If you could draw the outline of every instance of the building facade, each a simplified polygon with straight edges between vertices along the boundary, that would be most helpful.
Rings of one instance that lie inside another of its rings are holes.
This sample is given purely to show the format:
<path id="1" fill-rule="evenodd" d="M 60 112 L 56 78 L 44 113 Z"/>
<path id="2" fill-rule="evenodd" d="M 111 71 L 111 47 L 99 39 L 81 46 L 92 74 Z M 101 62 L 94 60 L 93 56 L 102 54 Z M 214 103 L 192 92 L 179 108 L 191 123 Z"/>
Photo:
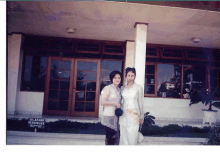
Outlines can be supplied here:
<path id="1" fill-rule="evenodd" d="M 202 109 L 208 109 L 208 107 L 200 103 L 189 107 L 191 93 L 196 90 L 198 91 L 204 88 L 215 92 L 216 101 L 220 98 L 220 66 L 219 62 L 220 52 L 220 15 L 218 11 L 214 11 L 197 9 L 134 3 L 118 2 L 94 2 L 7 2 L 7 25 L 8 31 L 7 35 L 8 67 L 7 96 L 7 115 L 42 115 L 84 117 L 99 117 L 99 96 L 103 87 L 109 84 L 109 73 L 114 70 L 120 70 L 123 74 L 122 85 L 126 84 L 124 72 L 126 67 L 135 67 L 137 74 L 135 82 L 144 88 L 144 111 L 149 112 L 158 119 L 203 119 Z M 217 117 L 218 121 L 220 117 L 219 111 Z"/>

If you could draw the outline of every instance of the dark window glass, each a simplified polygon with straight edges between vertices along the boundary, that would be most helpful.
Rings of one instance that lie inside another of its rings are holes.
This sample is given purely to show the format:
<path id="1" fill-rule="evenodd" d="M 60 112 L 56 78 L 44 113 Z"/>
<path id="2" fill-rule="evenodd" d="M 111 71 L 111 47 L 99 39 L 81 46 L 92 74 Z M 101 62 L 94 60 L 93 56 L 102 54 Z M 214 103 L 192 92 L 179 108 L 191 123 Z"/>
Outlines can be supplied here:
<path id="1" fill-rule="evenodd" d="M 203 66 L 196 66 L 188 65 L 184 65 L 183 68 L 183 98 L 190 98 L 191 93 L 194 91 L 201 91 L 201 88 L 203 88 L 207 85 L 205 85 L 206 79 L 206 68 Z"/>
<path id="2" fill-rule="evenodd" d="M 59 70 L 51 69 L 50 78 L 53 79 L 58 79 L 60 76 L 59 72 L 61 71 Z"/>
<path id="3" fill-rule="evenodd" d="M 162 53 L 164 57 L 176 57 L 181 58 L 182 57 L 182 53 L 181 50 L 176 49 L 178 50 L 174 49 L 162 49 Z"/>
<path id="4" fill-rule="evenodd" d="M 71 61 L 62 61 L 62 64 L 61 69 L 63 69 L 70 70 L 71 68 Z"/>
<path id="5" fill-rule="evenodd" d="M 96 82 L 87 82 L 87 91 L 96 91 Z"/>
<path id="6" fill-rule="evenodd" d="M 99 50 L 99 44 L 94 44 L 82 43 L 78 43 L 77 46 L 77 50 L 80 51 L 85 51 L 98 52 Z"/>
<path id="7" fill-rule="evenodd" d="M 163 64 L 158 64 L 158 79 L 157 96 L 160 97 L 165 97 L 180 98 L 181 96 L 181 65 Z"/>
<path id="8" fill-rule="evenodd" d="M 86 101 L 95 101 L 95 92 L 86 92 Z"/>
<path id="9" fill-rule="evenodd" d="M 123 47 L 121 46 L 109 45 L 105 45 L 105 52 L 118 53 L 123 53 Z"/>
<path id="10" fill-rule="evenodd" d="M 77 71 L 77 80 L 85 80 L 86 78 L 86 72 L 82 71 Z"/>
<path id="11" fill-rule="evenodd" d="M 59 87 L 59 82 L 60 81 L 51 79 L 50 82 L 50 87 L 48 88 L 53 89 L 58 89 Z"/>
<path id="12" fill-rule="evenodd" d="M 75 105 L 75 111 L 84 111 L 84 102 L 76 102 Z"/>
<path id="13" fill-rule="evenodd" d="M 47 109 L 50 110 L 57 110 L 57 106 L 58 102 L 54 100 L 49 100 L 48 102 Z"/>
<path id="14" fill-rule="evenodd" d="M 96 79 L 96 72 L 88 72 L 88 75 L 87 80 L 91 80 L 95 81 Z"/>
<path id="15" fill-rule="evenodd" d="M 72 43 L 66 41 L 62 41 L 61 40 L 57 41 L 52 41 L 49 49 L 53 49 L 52 50 L 54 49 L 59 50 L 71 50 L 72 48 Z"/>
<path id="16" fill-rule="evenodd" d="M 69 88 L 69 86 L 70 82 L 68 81 L 60 81 L 60 89 L 63 90 L 68 90 Z"/>
<path id="17" fill-rule="evenodd" d="M 145 93 L 150 94 L 154 94 L 155 93 L 154 89 L 155 91 L 155 85 L 145 85 Z"/>
<path id="18" fill-rule="evenodd" d="M 67 91 L 60 91 L 59 94 L 59 100 L 68 100 L 69 96 L 69 92 Z"/>
<path id="19" fill-rule="evenodd" d="M 68 109 L 68 101 L 59 101 L 59 103 L 58 110 L 65 111 L 69 110 Z"/>
<path id="20" fill-rule="evenodd" d="M 49 90 L 49 99 L 58 99 L 58 91 L 56 90 Z"/>
<path id="21" fill-rule="evenodd" d="M 63 79 L 68 79 L 69 81 L 70 77 L 70 71 L 62 71 L 58 72 L 60 73 L 60 78 Z"/>
<path id="22" fill-rule="evenodd" d="M 77 81 L 76 90 L 83 90 L 84 92 L 86 84 L 84 81 L 83 81 Z"/>
<path id="23" fill-rule="evenodd" d="M 146 69 L 145 73 L 146 71 L 145 80 L 145 84 L 144 93 L 147 94 L 155 94 L 155 65 L 146 65 Z"/>
<path id="24" fill-rule="evenodd" d="M 87 70 L 87 62 L 77 62 L 77 70 Z"/>
<path id="25" fill-rule="evenodd" d="M 194 59 L 207 60 L 208 59 L 208 55 L 209 53 L 204 50 L 190 50 L 186 51 L 186 52 L 188 56 L 188 58 Z"/>
<path id="26" fill-rule="evenodd" d="M 147 65 L 147 74 L 155 74 L 155 66 L 153 65 Z"/>
<path id="27" fill-rule="evenodd" d="M 97 68 L 97 63 L 93 62 L 88 62 L 88 70 L 95 70 L 96 72 Z"/>
<path id="28" fill-rule="evenodd" d="M 210 69 L 210 88 L 213 93 L 214 91 L 215 97 L 220 98 L 220 69 Z"/>
<path id="29" fill-rule="evenodd" d="M 75 96 L 76 94 L 75 99 L 77 101 L 84 101 L 85 99 L 85 93 L 83 92 L 76 92 Z"/>
<path id="30" fill-rule="evenodd" d="M 155 48 L 146 48 L 146 55 L 149 56 L 147 55 L 153 56 L 157 56 L 157 49 Z"/>
<path id="31" fill-rule="evenodd" d="M 85 111 L 92 112 L 96 111 L 95 110 L 95 103 L 93 102 L 86 102 L 85 109 Z"/>
<path id="32" fill-rule="evenodd" d="M 26 55 L 28 56 L 24 56 L 23 69 L 21 85 L 21 90 L 30 91 L 44 91 L 45 87 L 45 81 L 46 71 L 47 61 L 47 57 L 36 56 L 32 56 Z"/>
<path id="33" fill-rule="evenodd" d="M 56 60 L 51 60 L 51 69 L 60 69 L 60 62 L 62 61 Z"/>

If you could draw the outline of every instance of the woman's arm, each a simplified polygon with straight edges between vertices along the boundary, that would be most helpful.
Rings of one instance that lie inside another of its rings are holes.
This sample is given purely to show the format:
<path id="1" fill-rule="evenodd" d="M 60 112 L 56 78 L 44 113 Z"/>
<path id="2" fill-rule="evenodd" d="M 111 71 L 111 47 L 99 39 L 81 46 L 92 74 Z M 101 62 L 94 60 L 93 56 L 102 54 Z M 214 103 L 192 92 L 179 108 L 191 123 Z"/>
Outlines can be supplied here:
<path id="1" fill-rule="evenodd" d="M 109 106 L 112 105 L 110 106 L 115 105 L 117 104 L 113 101 L 107 101 L 106 103 L 106 100 L 110 97 L 111 91 L 110 93 L 110 88 L 106 86 L 105 88 L 104 86 L 101 96 L 101 105 L 105 106 Z"/>

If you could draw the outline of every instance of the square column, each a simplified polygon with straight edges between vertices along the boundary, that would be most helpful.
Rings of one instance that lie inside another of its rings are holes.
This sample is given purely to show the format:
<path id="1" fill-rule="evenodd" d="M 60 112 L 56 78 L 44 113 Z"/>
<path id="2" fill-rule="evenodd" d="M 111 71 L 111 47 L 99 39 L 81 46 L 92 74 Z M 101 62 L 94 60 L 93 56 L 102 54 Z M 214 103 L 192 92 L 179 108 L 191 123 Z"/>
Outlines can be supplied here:
<path id="1" fill-rule="evenodd" d="M 133 41 L 126 41 L 126 55 L 125 64 L 125 68 L 130 67 L 134 67 L 134 61 L 135 47 L 135 42 Z"/>
<path id="2" fill-rule="evenodd" d="M 133 41 L 127 40 L 126 43 L 126 51 L 125 64 L 125 68 L 123 72 L 124 73 L 125 73 L 125 69 L 128 67 L 134 67 L 134 57 L 135 53 L 134 55 L 135 51 L 135 42 Z M 123 84 L 125 85 L 127 83 L 126 80 L 127 79 L 124 79 L 124 83 Z"/>
<path id="3" fill-rule="evenodd" d="M 144 91 L 145 76 L 145 72 L 146 54 L 146 49 L 147 31 L 147 23 L 138 23 L 136 24 L 135 25 L 136 30 L 135 43 L 135 55 L 134 66 L 136 70 L 136 75 L 135 82 L 140 85 L 141 85 Z"/>
<path id="4" fill-rule="evenodd" d="M 20 34 L 14 34 L 12 35 L 8 35 L 8 57 L 7 55 L 8 68 L 7 79 L 8 77 L 7 84 L 7 114 L 15 114 L 17 102 L 18 94 L 20 90 L 19 83 L 20 83 L 19 79 L 21 71 L 19 67 L 21 66 L 20 58 L 21 46 L 22 35 Z"/>

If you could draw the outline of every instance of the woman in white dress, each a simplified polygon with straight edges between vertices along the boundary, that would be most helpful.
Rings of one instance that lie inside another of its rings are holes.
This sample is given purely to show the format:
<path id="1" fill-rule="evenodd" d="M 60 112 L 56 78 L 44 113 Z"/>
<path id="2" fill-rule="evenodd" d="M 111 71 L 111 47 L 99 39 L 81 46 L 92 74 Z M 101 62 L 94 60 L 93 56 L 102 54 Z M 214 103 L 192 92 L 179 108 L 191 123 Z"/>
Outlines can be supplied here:
<path id="1" fill-rule="evenodd" d="M 117 71 L 112 71 L 110 74 L 110 80 L 112 84 L 109 85 L 104 87 L 101 93 L 101 104 L 103 107 L 102 117 L 101 124 L 105 126 L 106 135 L 105 144 L 108 145 L 119 145 L 119 135 L 118 118 L 115 114 L 115 112 L 116 108 L 120 108 L 121 106 L 120 102 L 121 98 L 120 89 L 118 86 L 121 82 L 121 72 Z"/>
<path id="2" fill-rule="evenodd" d="M 136 74 L 136 72 L 135 68 L 126 68 L 126 72 L 125 74 L 127 82 L 127 85 L 123 86 L 121 90 L 122 99 L 121 103 L 121 107 L 123 111 L 123 115 L 119 118 L 120 130 L 120 145 L 134 145 L 138 144 L 139 126 L 143 124 L 144 119 L 143 106 L 143 100 L 144 96 L 142 87 L 134 82 Z"/>

